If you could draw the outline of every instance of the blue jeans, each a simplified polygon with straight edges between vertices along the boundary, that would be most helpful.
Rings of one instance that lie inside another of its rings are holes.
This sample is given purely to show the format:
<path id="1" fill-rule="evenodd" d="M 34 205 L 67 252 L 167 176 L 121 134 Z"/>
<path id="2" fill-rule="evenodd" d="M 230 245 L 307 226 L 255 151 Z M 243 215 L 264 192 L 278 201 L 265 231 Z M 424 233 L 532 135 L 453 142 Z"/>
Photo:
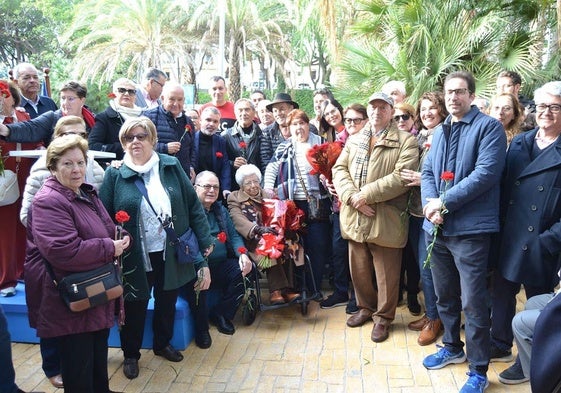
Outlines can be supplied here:
<path id="1" fill-rule="evenodd" d="M 451 352 L 456 353 L 462 349 L 464 345 L 460 338 L 461 311 L 465 312 L 465 331 L 467 355 L 470 371 L 485 375 L 487 371 L 489 362 L 490 332 L 490 320 L 488 307 L 489 299 L 486 280 L 488 257 L 490 245 L 490 234 L 477 234 L 460 236 L 437 236 L 437 240 L 432 251 L 431 268 L 437 299 L 437 308 L 444 327 L 443 345 Z M 426 236 L 427 246 L 432 240 L 432 236 Z"/>
<path id="2" fill-rule="evenodd" d="M 210 311 L 210 315 L 220 315 L 229 320 L 233 320 L 241 302 L 244 294 L 244 289 L 243 278 L 239 266 L 238 259 L 228 258 L 221 262 L 209 264 L 211 279 L 211 284 L 210 289 L 219 291 L 221 295 L 219 302 Z"/>
<path id="3" fill-rule="evenodd" d="M 307 229 L 304 235 L 302 236 L 303 240 L 304 251 L 309 257 L 313 273 L 313 283 L 310 276 L 305 277 L 309 292 L 312 293 L 314 288 L 314 283 L 317 291 L 321 291 L 321 282 L 323 277 L 325 264 L 329 259 L 331 255 L 331 223 L 328 221 L 314 221 L 306 220 Z M 307 214 L 309 214 L 308 201 L 295 200 L 296 205 Z"/>
<path id="4" fill-rule="evenodd" d="M 334 277 L 334 281 L 335 291 L 348 296 L 349 289 L 350 275 L 348 247 L 348 241 L 342 238 L 340 227 L 339 213 L 334 213 L 332 216 L 333 220 L 332 225 L 332 262 Z"/>
<path id="5" fill-rule="evenodd" d="M 15 382 L 15 372 L 12 361 L 11 338 L 8 328 L 7 321 L 1 305 L 0 306 L 0 382 L 0 392 L 6 392 L 8 393 L 17 392 L 18 388 Z"/>
<path id="6" fill-rule="evenodd" d="M 427 249 L 425 235 L 426 232 L 422 229 L 424 218 L 420 217 L 410 216 L 408 240 L 411 244 L 414 255 L 419 265 L 422 290 L 424 295 L 426 312 L 427 317 L 432 320 L 439 319 L 439 316 L 436 304 L 437 300 L 431 271 L 430 267 L 424 268 L 424 262 L 427 256 Z"/>

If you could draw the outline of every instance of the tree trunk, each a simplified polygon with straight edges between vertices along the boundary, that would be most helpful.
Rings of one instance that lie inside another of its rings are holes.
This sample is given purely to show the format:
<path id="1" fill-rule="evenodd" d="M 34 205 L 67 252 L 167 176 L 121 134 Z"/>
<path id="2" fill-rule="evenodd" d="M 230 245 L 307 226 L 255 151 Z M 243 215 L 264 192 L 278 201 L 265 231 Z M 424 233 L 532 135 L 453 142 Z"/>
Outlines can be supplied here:
<path id="1" fill-rule="evenodd" d="M 232 35 L 230 43 L 229 64 L 230 87 L 229 85 L 229 97 L 231 101 L 235 102 L 239 99 L 241 95 L 240 74 L 240 52 L 243 42 L 243 37 L 240 32 L 236 32 Z"/>

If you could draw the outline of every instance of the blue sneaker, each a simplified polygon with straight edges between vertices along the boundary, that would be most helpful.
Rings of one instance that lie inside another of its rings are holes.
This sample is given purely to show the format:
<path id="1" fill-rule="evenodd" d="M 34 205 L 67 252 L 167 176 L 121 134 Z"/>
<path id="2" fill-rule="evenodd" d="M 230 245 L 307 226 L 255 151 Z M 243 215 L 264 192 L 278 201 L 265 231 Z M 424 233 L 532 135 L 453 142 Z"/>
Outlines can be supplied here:
<path id="1" fill-rule="evenodd" d="M 459 364 L 465 362 L 466 358 L 465 351 L 461 350 L 457 353 L 452 353 L 442 346 L 436 346 L 439 348 L 436 353 L 428 356 L 423 360 L 423 366 L 428 369 L 439 369 L 444 367 L 450 364 Z"/>
<path id="2" fill-rule="evenodd" d="M 483 393 L 488 386 L 489 386 L 489 382 L 486 376 L 471 372 L 466 373 L 469 377 L 467 381 L 462 388 L 459 393 Z"/>

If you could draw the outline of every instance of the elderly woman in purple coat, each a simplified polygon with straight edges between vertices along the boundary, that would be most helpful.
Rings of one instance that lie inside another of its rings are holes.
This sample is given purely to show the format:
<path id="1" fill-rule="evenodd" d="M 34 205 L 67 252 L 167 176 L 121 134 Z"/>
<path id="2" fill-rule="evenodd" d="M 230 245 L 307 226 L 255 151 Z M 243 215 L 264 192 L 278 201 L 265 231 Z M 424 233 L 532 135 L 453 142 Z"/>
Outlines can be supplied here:
<path id="1" fill-rule="evenodd" d="M 120 256 L 130 243 L 128 235 L 121 240 L 115 240 L 115 226 L 92 186 L 85 183 L 88 142 L 77 134 L 54 139 L 47 151 L 46 162 L 52 176 L 46 180 L 43 186 L 36 195 L 28 219 L 28 239 L 25 265 L 26 289 L 30 325 L 37 329 L 37 335 L 42 338 L 58 337 L 62 375 L 66 392 L 109 392 L 107 364 L 109 330 L 114 323 L 115 313 L 115 301 L 80 312 L 71 312 L 62 300 L 45 267 L 45 261 L 49 262 L 58 281 L 68 274 L 95 269 Z"/>

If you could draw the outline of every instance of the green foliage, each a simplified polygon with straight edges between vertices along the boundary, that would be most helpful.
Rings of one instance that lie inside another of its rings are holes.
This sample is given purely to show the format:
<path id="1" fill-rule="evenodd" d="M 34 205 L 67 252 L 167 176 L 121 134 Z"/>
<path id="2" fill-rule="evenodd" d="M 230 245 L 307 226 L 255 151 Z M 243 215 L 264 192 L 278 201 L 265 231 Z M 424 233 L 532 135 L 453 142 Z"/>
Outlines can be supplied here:
<path id="1" fill-rule="evenodd" d="M 297 89 L 299 90 L 292 90 L 288 91 L 294 101 L 298 103 L 300 108 L 307 113 L 310 118 L 312 118 L 316 115 L 314 114 L 313 101 L 313 90 L 307 89 L 301 89 L 303 90 Z"/>

